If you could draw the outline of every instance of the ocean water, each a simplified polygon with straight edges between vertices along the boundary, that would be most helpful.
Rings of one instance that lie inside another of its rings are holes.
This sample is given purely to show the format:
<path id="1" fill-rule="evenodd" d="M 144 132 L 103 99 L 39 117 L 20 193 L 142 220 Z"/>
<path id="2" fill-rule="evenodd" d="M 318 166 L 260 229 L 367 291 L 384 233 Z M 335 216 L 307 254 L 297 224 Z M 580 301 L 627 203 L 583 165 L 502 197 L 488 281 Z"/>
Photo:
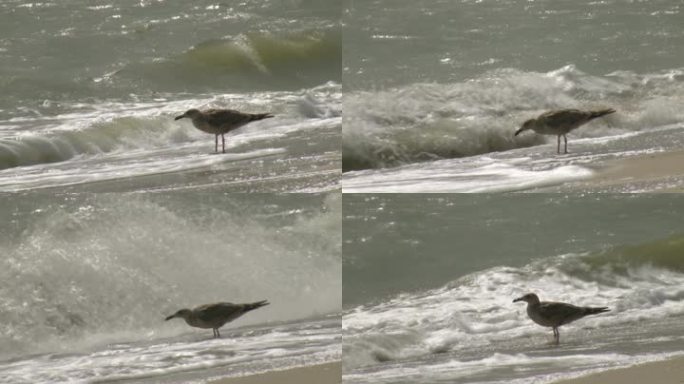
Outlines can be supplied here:
<path id="1" fill-rule="evenodd" d="M 344 195 L 343 214 L 343 373 L 344 383 L 550 383 L 556 379 L 679 355 L 684 337 L 684 229 L 679 213 L 684 200 L 680 195 L 595 194 L 465 195 L 425 194 Z M 582 319 L 560 328 L 560 344 L 555 346 L 551 330 L 534 324 L 527 316 L 524 303 L 512 303 L 512 299 L 534 291 L 544 300 L 570 302 L 580 305 L 609 307 L 611 312 Z"/>
<path id="2" fill-rule="evenodd" d="M 0 115 L 0 192 L 51 188 L 92 191 L 167 190 L 187 189 L 245 191 L 325 191 L 338 188 L 341 157 L 339 141 L 341 126 L 341 53 L 340 4 L 336 1 L 282 1 L 260 0 L 247 2 L 107 1 L 94 3 L 77 0 L 39 2 L 15 0 L 0 3 Z M 188 120 L 174 121 L 173 117 L 191 108 L 228 108 L 251 112 L 271 112 L 276 118 L 253 123 L 227 135 L 226 155 L 214 155 L 214 137 L 196 130 Z"/>
<path id="3" fill-rule="evenodd" d="M 681 150 L 684 133 L 684 85 L 682 12 L 684 7 L 680 1 L 554 1 L 550 0 L 528 1 L 356 1 L 348 0 L 344 9 L 343 83 L 345 88 L 343 107 L 345 116 L 342 143 L 345 192 L 462 192 L 535 191 L 593 177 L 597 171 L 621 159 Z M 552 109 L 571 108 L 590 109 L 609 107 L 618 111 L 569 133 L 569 155 L 556 155 L 556 137 L 526 132 L 514 138 L 513 134 L 524 121 Z M 681 176 L 638 186 L 638 192 L 683 187 Z M 616 192 L 637 191 L 637 187 L 628 185 Z"/>
<path id="4" fill-rule="evenodd" d="M 341 198 L 339 194 L 222 194 L 208 193 L 106 194 L 55 194 L 30 192 L 0 195 L 0 324 L 0 383 L 114 382 L 203 382 L 212 377 L 237 376 L 341 360 Z M 217 301 L 250 302 L 267 299 L 271 304 L 249 313 L 222 328 L 222 339 L 213 339 L 209 330 L 188 327 L 182 320 L 164 321 L 165 317 L 179 309 Z"/>

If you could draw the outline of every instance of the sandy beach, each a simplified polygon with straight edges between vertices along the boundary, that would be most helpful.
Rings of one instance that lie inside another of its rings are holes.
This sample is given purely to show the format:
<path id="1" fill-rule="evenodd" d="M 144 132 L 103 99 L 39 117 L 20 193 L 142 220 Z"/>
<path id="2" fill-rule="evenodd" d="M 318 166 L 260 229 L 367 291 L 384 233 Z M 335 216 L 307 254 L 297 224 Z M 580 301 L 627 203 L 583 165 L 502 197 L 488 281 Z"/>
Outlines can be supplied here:
<path id="1" fill-rule="evenodd" d="M 606 186 L 625 185 L 634 183 L 657 182 L 660 180 L 673 179 L 680 179 L 684 177 L 684 151 L 678 151 L 674 152 L 668 152 L 651 154 L 614 162 L 604 169 L 598 172 L 596 176 L 590 183 L 599 186 Z M 665 188 L 661 192 L 678 192 L 682 190 L 681 186 L 673 188 Z"/>
<path id="2" fill-rule="evenodd" d="M 607 384 L 630 383 L 669 384 L 679 384 L 684 383 L 684 356 L 670 360 L 653 362 L 601 372 L 573 379 L 554 382 L 554 384 Z"/>
<path id="3" fill-rule="evenodd" d="M 610 161 L 594 167 L 594 176 L 584 180 L 546 188 L 538 188 L 539 192 L 646 192 L 667 193 L 684 191 L 684 151 L 657 153 Z"/>
<path id="4" fill-rule="evenodd" d="M 318 365 L 302 367 L 280 371 L 274 371 L 255 375 L 239 377 L 220 379 L 209 382 L 213 384 L 336 384 L 341 383 L 341 362 L 336 362 Z"/>

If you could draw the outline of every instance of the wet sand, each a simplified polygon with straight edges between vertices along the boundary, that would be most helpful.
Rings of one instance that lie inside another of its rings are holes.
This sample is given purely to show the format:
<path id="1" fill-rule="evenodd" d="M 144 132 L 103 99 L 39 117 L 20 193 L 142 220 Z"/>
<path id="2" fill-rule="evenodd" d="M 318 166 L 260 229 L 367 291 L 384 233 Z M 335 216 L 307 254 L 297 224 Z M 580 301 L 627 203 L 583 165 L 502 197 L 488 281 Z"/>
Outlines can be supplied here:
<path id="1" fill-rule="evenodd" d="M 670 360 L 646 363 L 624 368 L 621 368 L 597 373 L 573 379 L 557 381 L 552 384 L 612 384 L 635 383 L 662 384 L 680 384 L 684 383 L 684 356 Z"/>
<path id="2" fill-rule="evenodd" d="M 279 371 L 274 371 L 248 376 L 228 378 L 209 381 L 212 384 L 338 384 L 342 382 L 341 377 L 342 373 L 341 362 L 335 362 L 318 365 L 302 367 Z"/>
<path id="3" fill-rule="evenodd" d="M 621 160 L 611 164 L 603 170 L 599 172 L 592 182 L 600 185 L 622 185 L 631 183 L 656 182 L 663 180 L 684 178 L 684 151 L 658 153 Z M 665 187 L 662 192 L 668 192 L 681 191 L 681 186 L 673 189 Z"/>
<path id="4" fill-rule="evenodd" d="M 538 188 L 537 191 L 542 192 L 607 192 L 611 193 L 630 192 L 684 192 L 684 151 L 656 153 L 612 161 L 599 165 L 594 169 L 595 175 L 588 179 L 547 188 Z"/>

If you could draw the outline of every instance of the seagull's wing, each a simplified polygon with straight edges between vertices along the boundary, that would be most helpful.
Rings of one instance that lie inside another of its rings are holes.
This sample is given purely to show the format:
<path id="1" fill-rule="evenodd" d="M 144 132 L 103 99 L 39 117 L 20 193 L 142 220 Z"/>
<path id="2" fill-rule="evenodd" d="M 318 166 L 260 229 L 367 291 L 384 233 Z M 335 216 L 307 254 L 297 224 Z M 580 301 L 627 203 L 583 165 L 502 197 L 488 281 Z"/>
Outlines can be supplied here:
<path id="1" fill-rule="evenodd" d="M 586 313 L 584 309 L 571 304 L 556 302 L 542 302 L 539 306 L 539 314 L 545 318 L 548 319 L 557 326 L 563 325 L 583 317 Z"/>
<path id="2" fill-rule="evenodd" d="M 239 304 L 235 304 L 227 302 L 222 303 L 208 304 L 195 308 L 194 312 L 198 318 L 204 321 L 215 321 L 218 319 L 229 319 L 243 312 L 243 306 Z"/>
<path id="3" fill-rule="evenodd" d="M 246 124 L 247 122 L 251 121 L 251 116 L 250 114 L 228 109 L 212 109 L 204 112 L 208 123 L 215 126 L 224 126 L 222 125 L 238 126 L 242 124 Z"/>
<path id="4" fill-rule="evenodd" d="M 590 114 L 591 113 L 575 109 L 566 109 L 562 110 L 552 111 L 540 115 L 539 120 L 544 122 L 547 126 L 564 127 L 577 126 L 589 120 Z"/>

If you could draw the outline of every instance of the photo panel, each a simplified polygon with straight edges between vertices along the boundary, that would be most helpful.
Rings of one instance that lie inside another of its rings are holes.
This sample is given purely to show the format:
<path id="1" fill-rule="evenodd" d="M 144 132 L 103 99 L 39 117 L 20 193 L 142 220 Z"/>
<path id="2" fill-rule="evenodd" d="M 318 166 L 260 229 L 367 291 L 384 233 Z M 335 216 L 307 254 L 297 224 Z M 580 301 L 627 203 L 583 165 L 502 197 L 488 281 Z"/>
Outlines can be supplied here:
<path id="1" fill-rule="evenodd" d="M 588 377 L 575 383 L 630 382 L 630 377 L 655 371 L 657 383 L 675 382 L 681 367 L 681 336 L 684 332 L 684 300 L 681 288 L 684 284 L 684 225 L 681 219 L 684 196 L 677 194 L 604 194 L 582 195 L 540 194 L 510 195 L 490 194 L 345 194 L 343 204 L 343 383 L 521 383 L 526 382 L 565 383 L 565 379 L 657 360 L 660 366 L 639 365 L 609 381 Z"/>
<path id="2" fill-rule="evenodd" d="M 170 193 L 148 194 L 61 194 L 27 193 L 19 195 L 0 195 L 0 282 L 0 316 L 3 326 L 0 335 L 0 367 L 3 379 L 12 383 L 39 383 L 120 381 L 143 383 L 217 382 L 235 384 L 247 376 L 259 382 L 281 382 L 291 376 L 324 383 L 339 383 L 341 352 L 341 194 L 222 194 Z"/>

